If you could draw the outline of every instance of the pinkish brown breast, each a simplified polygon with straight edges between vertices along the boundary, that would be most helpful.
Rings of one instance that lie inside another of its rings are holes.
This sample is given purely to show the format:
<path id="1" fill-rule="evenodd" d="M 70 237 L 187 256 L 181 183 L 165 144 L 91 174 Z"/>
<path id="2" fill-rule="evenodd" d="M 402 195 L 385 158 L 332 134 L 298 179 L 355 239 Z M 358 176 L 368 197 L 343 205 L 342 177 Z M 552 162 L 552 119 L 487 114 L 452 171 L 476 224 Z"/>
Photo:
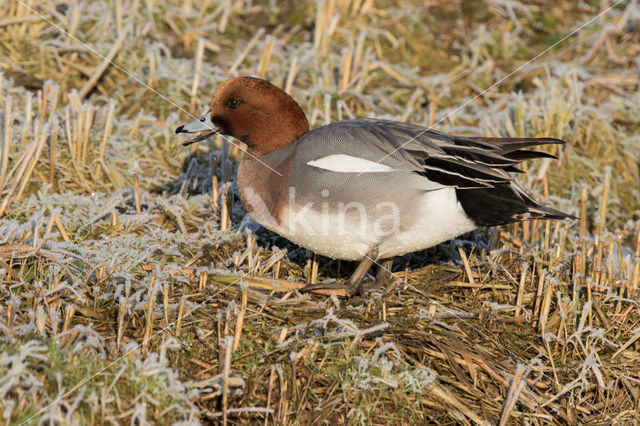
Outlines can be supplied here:
<path id="1" fill-rule="evenodd" d="M 288 180 L 296 151 L 295 149 L 279 163 L 265 162 L 261 158 L 248 153 L 242 158 L 237 175 L 237 180 L 240 197 L 247 211 L 262 225 L 272 230 L 280 226 L 286 216 L 289 196 L 288 191 Z"/>

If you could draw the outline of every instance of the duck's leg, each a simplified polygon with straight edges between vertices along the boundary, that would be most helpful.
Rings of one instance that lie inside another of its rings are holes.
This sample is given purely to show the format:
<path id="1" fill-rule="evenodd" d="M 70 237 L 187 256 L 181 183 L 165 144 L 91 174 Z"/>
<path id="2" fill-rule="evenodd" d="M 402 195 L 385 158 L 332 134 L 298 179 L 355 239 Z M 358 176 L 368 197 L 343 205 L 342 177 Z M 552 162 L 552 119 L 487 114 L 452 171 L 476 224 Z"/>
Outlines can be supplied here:
<path id="1" fill-rule="evenodd" d="M 386 284 L 390 278 L 392 274 L 391 270 L 393 265 L 393 259 L 386 259 L 380 263 L 376 278 L 377 283 L 381 285 Z"/>
<path id="2" fill-rule="evenodd" d="M 374 247 L 363 259 L 358 266 L 348 281 L 346 285 L 346 290 L 348 295 L 351 296 L 357 294 L 361 287 L 364 279 L 367 273 L 371 266 L 374 262 L 378 255 L 378 248 Z"/>
<path id="3" fill-rule="evenodd" d="M 379 268 L 374 282 L 368 282 L 363 285 L 360 290 L 375 290 L 383 288 L 388 282 L 392 275 L 391 271 L 393 264 L 393 259 L 386 259 L 378 263 Z"/>
<path id="4" fill-rule="evenodd" d="M 306 292 L 318 289 L 344 289 L 349 297 L 357 294 L 361 287 L 364 279 L 369 269 L 377 257 L 379 248 L 375 247 L 367 253 L 345 285 L 340 283 L 318 284 L 309 284 L 301 289 L 302 292 Z"/>

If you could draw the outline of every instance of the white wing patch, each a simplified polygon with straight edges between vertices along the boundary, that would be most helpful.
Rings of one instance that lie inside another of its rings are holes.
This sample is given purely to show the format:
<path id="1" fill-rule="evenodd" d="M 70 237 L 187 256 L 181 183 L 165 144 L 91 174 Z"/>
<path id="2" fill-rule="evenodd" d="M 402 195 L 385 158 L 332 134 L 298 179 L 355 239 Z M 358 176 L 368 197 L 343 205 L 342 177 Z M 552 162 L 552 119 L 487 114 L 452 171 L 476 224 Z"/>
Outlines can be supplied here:
<path id="1" fill-rule="evenodd" d="M 364 159 L 343 154 L 335 154 L 310 161 L 306 164 L 319 168 L 335 172 L 350 173 L 386 172 L 396 171 L 392 168 L 380 163 Z"/>

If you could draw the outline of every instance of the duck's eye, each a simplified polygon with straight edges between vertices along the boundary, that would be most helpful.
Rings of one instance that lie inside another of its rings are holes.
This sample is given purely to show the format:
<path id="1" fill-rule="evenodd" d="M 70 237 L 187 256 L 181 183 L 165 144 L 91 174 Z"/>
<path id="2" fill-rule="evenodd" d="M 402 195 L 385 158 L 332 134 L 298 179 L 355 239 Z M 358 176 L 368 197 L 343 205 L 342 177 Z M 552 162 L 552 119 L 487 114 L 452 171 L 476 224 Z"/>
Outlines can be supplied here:
<path id="1" fill-rule="evenodd" d="M 242 102 L 242 101 L 236 98 L 231 98 L 227 100 L 226 105 L 228 107 L 234 109 L 238 107 Z"/>

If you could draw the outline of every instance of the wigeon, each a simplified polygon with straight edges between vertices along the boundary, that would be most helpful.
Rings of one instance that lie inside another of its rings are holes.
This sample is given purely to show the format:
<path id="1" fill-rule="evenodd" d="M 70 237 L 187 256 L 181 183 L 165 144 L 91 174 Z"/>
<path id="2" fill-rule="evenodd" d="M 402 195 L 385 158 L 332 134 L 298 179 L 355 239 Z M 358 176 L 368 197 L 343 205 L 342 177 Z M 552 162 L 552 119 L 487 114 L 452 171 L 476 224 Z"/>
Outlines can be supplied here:
<path id="1" fill-rule="evenodd" d="M 357 119 L 337 122 L 310 130 L 305 113 L 292 97 L 267 81 L 249 77 L 239 77 L 222 82 L 214 92 L 209 111 L 199 118 L 176 129 L 176 133 L 198 133 L 188 144 L 217 133 L 238 139 L 248 146 L 238 168 L 237 181 L 240 197 L 247 211 L 264 227 L 315 253 L 335 259 L 362 261 L 346 284 L 320 284 L 304 288 L 346 288 L 347 294 L 352 295 L 358 292 L 372 263 L 380 264 L 376 282 L 386 283 L 395 256 L 428 248 L 483 226 L 500 225 L 532 219 L 566 219 L 572 216 L 537 203 L 514 182 L 511 172 L 520 172 L 516 165 L 526 159 L 554 157 L 547 153 L 525 149 L 546 144 L 564 144 L 562 140 L 550 138 L 499 138 L 454 136 L 408 123 L 378 119 Z"/>

